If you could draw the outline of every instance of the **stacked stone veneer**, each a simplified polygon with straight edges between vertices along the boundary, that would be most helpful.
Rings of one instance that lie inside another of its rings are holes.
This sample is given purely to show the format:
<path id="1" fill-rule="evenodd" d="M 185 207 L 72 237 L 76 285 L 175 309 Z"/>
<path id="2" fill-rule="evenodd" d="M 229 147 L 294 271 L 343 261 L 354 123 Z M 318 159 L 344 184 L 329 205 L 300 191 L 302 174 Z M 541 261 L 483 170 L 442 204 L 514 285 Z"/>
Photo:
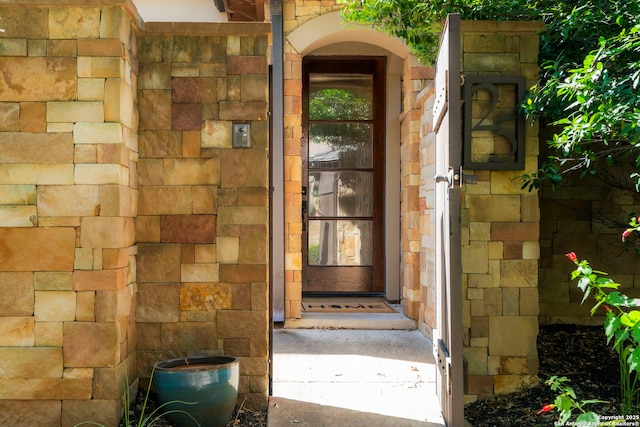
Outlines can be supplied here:
<path id="1" fill-rule="evenodd" d="M 241 358 L 241 397 L 249 407 L 265 408 L 267 395 L 268 315 L 267 283 L 268 219 L 267 24 L 237 24 L 144 26 L 130 2 L 51 2 L 36 0 L 2 4 L 0 15 L 5 32 L 0 34 L 0 361 L 0 425 L 71 426 L 86 420 L 116 426 L 123 412 L 122 397 L 128 381 L 134 389 L 139 376 L 147 377 L 158 358 L 198 354 L 229 354 Z M 253 148 L 231 149 L 231 123 L 251 123 Z"/>
<path id="2" fill-rule="evenodd" d="M 4 32 L 0 36 L 0 293 L 0 425 L 61 426 L 93 419 L 114 426 L 122 413 L 121 397 L 126 375 L 135 380 L 135 328 L 133 312 L 135 289 L 135 255 L 133 218 L 136 213 L 137 187 L 137 117 L 135 88 L 135 40 L 130 19 L 120 7 L 35 6 L 25 1 L 13 6 L 8 1 L 0 10 Z"/>
<path id="3" fill-rule="evenodd" d="M 465 171 L 477 175 L 477 185 L 464 184 L 462 190 L 461 211 L 464 361 L 465 359 L 465 393 L 467 402 L 493 394 L 506 393 L 537 383 L 538 363 L 536 343 L 538 328 L 538 309 L 539 210 L 537 194 L 521 190 L 517 177 L 527 171 L 537 170 L 538 135 L 536 126 L 527 126 L 525 171 Z M 536 32 L 540 27 L 536 24 L 500 22 L 462 22 L 462 71 L 464 75 L 524 75 L 529 86 L 534 84 L 538 75 L 537 59 L 538 37 Z M 421 171 L 422 181 L 420 190 L 423 234 L 422 264 L 426 270 L 425 277 L 421 282 L 423 288 L 422 311 L 429 314 L 434 308 L 429 293 L 433 287 L 433 273 L 428 271 L 433 266 L 434 168 L 435 141 L 431 114 L 434 97 L 433 85 L 429 85 L 418 97 L 424 111 L 421 134 Z"/>
<path id="4" fill-rule="evenodd" d="M 191 355 L 224 354 L 240 357 L 240 401 L 253 408 L 265 408 L 268 389 L 268 175 L 268 66 L 267 55 L 269 26 L 264 24 L 186 25 L 148 25 L 138 41 L 140 63 L 138 93 L 140 109 L 139 142 L 139 168 L 140 190 L 136 227 L 138 247 L 138 302 L 136 312 L 138 332 L 138 361 L 143 377 L 148 377 L 155 360 Z M 232 126 L 235 122 L 251 125 L 251 148 L 232 148 Z"/>

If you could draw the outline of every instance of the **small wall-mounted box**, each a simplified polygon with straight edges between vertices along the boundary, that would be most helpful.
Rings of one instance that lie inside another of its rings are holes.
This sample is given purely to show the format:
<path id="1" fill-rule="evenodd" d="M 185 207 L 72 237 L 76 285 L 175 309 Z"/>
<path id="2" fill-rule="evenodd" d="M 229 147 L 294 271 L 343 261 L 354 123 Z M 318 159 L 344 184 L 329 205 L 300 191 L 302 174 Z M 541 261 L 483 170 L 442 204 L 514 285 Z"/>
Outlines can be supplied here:
<path id="1" fill-rule="evenodd" d="M 251 128 L 250 124 L 232 124 L 232 148 L 251 148 Z"/>

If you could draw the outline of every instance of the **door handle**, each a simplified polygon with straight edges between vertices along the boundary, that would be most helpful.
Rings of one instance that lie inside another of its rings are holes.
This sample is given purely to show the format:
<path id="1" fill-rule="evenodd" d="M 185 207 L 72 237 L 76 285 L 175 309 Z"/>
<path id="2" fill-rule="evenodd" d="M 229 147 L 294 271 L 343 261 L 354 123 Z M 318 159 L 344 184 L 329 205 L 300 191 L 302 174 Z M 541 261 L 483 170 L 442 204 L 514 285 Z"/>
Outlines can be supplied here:
<path id="1" fill-rule="evenodd" d="M 446 182 L 449 188 L 454 188 L 455 186 L 459 186 L 463 183 L 470 184 L 477 184 L 477 178 L 475 174 L 463 174 L 463 170 L 461 166 L 458 172 L 454 172 L 454 168 L 449 167 L 446 174 L 438 174 L 433 177 L 436 183 Z"/>

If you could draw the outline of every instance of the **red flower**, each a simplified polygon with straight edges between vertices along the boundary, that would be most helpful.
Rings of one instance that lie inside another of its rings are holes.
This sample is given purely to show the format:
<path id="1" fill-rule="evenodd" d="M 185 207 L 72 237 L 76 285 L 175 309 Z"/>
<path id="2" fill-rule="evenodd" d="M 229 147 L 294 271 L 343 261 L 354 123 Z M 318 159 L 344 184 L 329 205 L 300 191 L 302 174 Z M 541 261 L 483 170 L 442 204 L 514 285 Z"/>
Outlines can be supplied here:
<path id="1" fill-rule="evenodd" d="M 604 308 L 606 312 L 610 312 L 612 311 L 611 308 L 606 305 L 603 305 Z"/>
<path id="2" fill-rule="evenodd" d="M 543 412 L 548 412 L 554 409 L 556 405 L 552 404 L 545 404 L 540 410 L 536 412 L 537 415 L 541 414 Z"/>
<path id="3" fill-rule="evenodd" d="M 575 262 L 577 260 L 577 256 L 576 256 L 575 252 L 570 252 L 566 254 L 566 257 L 571 261 Z"/>
<path id="4" fill-rule="evenodd" d="M 622 234 L 622 242 L 625 242 L 626 238 L 630 235 L 633 229 L 626 229 Z"/>

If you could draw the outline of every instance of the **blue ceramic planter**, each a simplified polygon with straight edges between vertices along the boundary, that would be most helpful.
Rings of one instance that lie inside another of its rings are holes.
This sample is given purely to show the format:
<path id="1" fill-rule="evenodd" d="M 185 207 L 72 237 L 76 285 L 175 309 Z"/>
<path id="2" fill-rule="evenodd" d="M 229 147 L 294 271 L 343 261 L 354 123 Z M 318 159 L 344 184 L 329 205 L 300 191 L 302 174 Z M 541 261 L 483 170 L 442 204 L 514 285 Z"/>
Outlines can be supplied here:
<path id="1" fill-rule="evenodd" d="M 153 381 L 157 395 L 160 404 L 171 402 L 161 410 L 165 418 L 180 427 L 195 427 L 194 418 L 201 427 L 222 427 L 226 426 L 232 415 L 237 400 L 239 376 L 239 362 L 237 358 L 228 356 L 188 357 L 169 360 L 156 363 Z M 194 419 L 180 412 L 165 413 L 168 411 L 183 411 L 189 413 Z M 192 406 L 174 401 L 195 402 Z"/>

